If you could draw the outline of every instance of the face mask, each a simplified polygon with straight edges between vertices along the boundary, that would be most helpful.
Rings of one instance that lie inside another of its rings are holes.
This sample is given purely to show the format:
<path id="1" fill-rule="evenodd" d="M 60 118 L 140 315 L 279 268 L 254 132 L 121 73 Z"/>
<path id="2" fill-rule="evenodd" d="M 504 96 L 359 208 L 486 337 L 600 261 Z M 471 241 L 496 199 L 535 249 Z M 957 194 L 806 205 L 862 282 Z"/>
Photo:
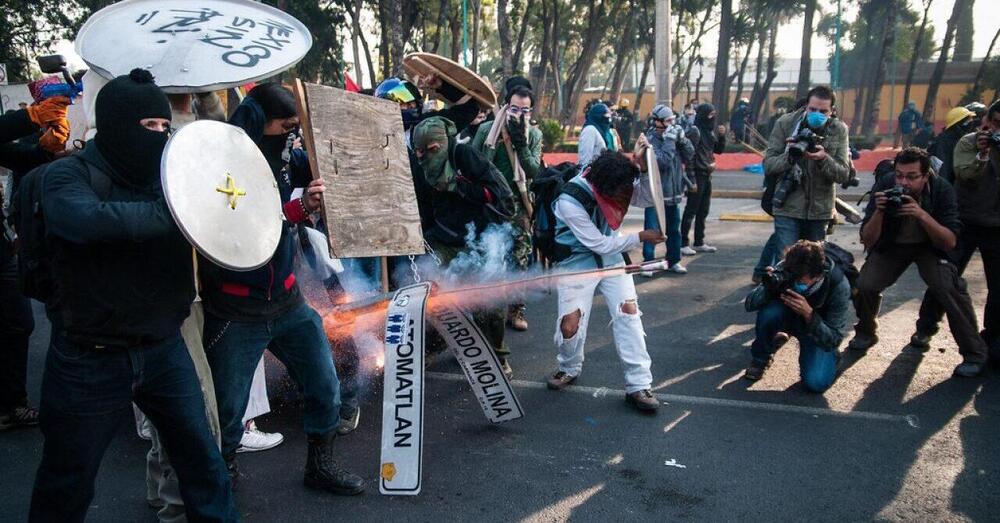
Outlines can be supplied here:
<path id="1" fill-rule="evenodd" d="M 402 120 L 404 125 L 404 129 L 408 130 L 409 129 L 419 122 L 421 114 L 419 109 L 415 108 L 410 109 L 405 109 L 401 111 Z"/>
<path id="2" fill-rule="evenodd" d="M 812 111 L 807 113 L 806 121 L 808 126 L 814 129 L 818 129 L 824 126 L 828 120 L 827 115 L 817 111 Z"/>
<path id="3" fill-rule="evenodd" d="M 442 191 L 454 189 L 455 172 L 451 167 L 448 161 L 448 152 L 446 147 L 443 147 L 434 153 L 426 152 L 419 161 L 422 170 L 427 183 L 436 189 Z"/>
<path id="4" fill-rule="evenodd" d="M 810 287 L 808 284 L 800 282 L 795 282 L 792 287 L 793 291 L 801 295 L 805 293 Z"/>

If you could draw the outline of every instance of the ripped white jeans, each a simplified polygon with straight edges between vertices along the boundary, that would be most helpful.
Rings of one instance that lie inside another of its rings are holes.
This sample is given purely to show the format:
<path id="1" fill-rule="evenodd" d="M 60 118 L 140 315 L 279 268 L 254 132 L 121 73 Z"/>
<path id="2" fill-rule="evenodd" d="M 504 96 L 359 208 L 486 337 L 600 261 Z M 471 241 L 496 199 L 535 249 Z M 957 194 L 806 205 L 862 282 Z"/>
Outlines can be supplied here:
<path id="1" fill-rule="evenodd" d="M 558 314 L 554 339 L 558 350 L 557 360 L 561 371 L 575 377 L 581 373 L 585 355 L 584 346 L 595 292 L 599 291 L 605 298 L 612 320 L 613 335 L 617 351 L 624 367 L 625 389 L 629 393 L 650 388 L 652 383 L 650 368 L 651 362 L 645 343 L 645 336 L 637 303 L 637 296 L 631 275 L 618 275 L 595 280 L 558 283 Z M 564 338 L 561 328 L 562 318 L 580 310 L 581 315 L 577 332 L 570 338 Z M 628 302 L 636 303 L 636 314 L 628 314 L 621 309 Z"/>

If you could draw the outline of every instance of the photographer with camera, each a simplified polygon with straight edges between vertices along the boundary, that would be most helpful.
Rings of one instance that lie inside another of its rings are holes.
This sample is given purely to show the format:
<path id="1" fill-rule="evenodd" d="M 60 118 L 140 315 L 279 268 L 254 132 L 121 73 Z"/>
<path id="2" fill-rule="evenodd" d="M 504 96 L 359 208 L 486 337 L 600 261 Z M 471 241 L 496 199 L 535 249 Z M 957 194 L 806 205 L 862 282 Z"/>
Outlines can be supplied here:
<path id="1" fill-rule="evenodd" d="M 911 264 L 916 263 L 921 277 L 928 286 L 928 291 L 947 313 L 949 325 L 964 361 L 954 370 L 956 376 L 971 377 L 980 373 L 987 358 L 987 347 L 979 334 L 977 321 L 966 286 L 950 256 L 956 245 L 958 232 L 961 228 L 958 206 L 953 188 L 944 180 L 930 171 L 930 158 L 923 149 L 909 147 L 899 152 L 894 159 L 894 172 L 878 179 L 867 207 L 861 231 L 861 240 L 869 254 L 858 279 L 855 306 L 859 320 L 855 327 L 855 336 L 848 346 L 853 350 L 863 351 L 878 343 L 876 319 L 881 302 L 881 292 L 893 284 Z"/>
<path id="2" fill-rule="evenodd" d="M 838 349 L 848 330 L 850 318 L 850 285 L 841 268 L 826 256 L 822 242 L 799 240 L 788 249 L 783 260 L 776 268 L 769 267 L 762 281 L 746 298 L 745 307 L 748 312 L 757 311 L 754 340 L 751 347 L 752 360 L 743 377 L 752 381 L 760 380 L 772 360 L 773 354 L 793 336 L 800 341 L 800 378 L 807 390 L 821 393 L 831 386 L 835 378 L 839 356 Z"/>
<path id="3" fill-rule="evenodd" d="M 963 226 L 955 253 L 955 260 L 959 274 L 963 273 L 973 254 L 978 249 L 981 255 L 987 284 L 987 296 L 983 319 L 982 338 L 989 345 L 992 359 L 1000 363 L 1000 180 L 1000 100 L 992 104 L 983 120 L 982 128 L 961 138 L 954 150 L 955 193 L 959 206 L 959 216 Z M 928 292 L 924 298 L 920 311 L 916 332 L 911 339 L 911 345 L 920 348 L 928 348 L 931 337 L 937 332 L 944 310 Z"/>
<path id="4" fill-rule="evenodd" d="M 774 252 L 780 253 L 800 239 L 819 241 L 824 239 L 827 225 L 834 214 L 836 191 L 834 184 L 844 184 L 850 180 L 850 165 L 847 127 L 834 116 L 835 94 L 828 86 L 816 86 L 808 92 L 805 106 L 778 119 L 770 136 L 764 159 L 764 171 L 776 178 L 773 200 L 774 231 L 776 236 Z"/>

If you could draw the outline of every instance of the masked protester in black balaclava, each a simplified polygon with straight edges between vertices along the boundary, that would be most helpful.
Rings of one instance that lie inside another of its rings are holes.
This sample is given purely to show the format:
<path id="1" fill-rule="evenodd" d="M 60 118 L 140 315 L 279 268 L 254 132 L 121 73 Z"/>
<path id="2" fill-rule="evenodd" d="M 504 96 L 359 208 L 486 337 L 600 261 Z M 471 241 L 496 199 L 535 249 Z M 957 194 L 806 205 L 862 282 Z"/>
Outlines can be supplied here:
<path id="1" fill-rule="evenodd" d="M 148 129 L 142 122 L 151 119 L 171 120 L 171 112 L 168 100 L 156 85 L 150 71 L 135 68 L 128 76 L 117 77 L 102 88 L 96 99 L 96 122 L 99 132 L 93 142 L 115 172 L 108 174 L 123 184 L 139 188 L 150 188 L 159 185 L 161 156 L 169 136 L 167 132 L 160 132 Z"/>

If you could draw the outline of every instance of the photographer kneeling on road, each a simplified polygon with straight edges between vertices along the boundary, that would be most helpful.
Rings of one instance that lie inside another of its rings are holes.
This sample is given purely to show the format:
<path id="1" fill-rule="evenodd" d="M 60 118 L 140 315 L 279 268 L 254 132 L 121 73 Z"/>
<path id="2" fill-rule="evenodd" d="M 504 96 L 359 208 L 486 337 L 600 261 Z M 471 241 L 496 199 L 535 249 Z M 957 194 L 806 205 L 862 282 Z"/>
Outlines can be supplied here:
<path id="1" fill-rule="evenodd" d="M 850 167 L 847 126 L 834 117 L 835 95 L 828 86 L 816 86 L 808 92 L 805 107 L 781 117 L 776 123 L 770 136 L 764 159 L 764 169 L 770 175 L 777 176 L 773 200 L 773 209 L 775 240 L 768 244 L 754 272 L 754 281 L 760 278 L 773 255 L 767 248 L 773 248 L 773 253 L 779 255 L 789 246 L 801 239 L 820 241 L 824 239 L 828 223 L 834 215 L 835 184 L 842 184 L 850 180 Z"/>
<path id="2" fill-rule="evenodd" d="M 747 380 L 760 380 L 772 360 L 773 354 L 793 336 L 799 340 L 800 348 L 799 364 L 801 380 L 807 390 L 821 393 L 828 389 L 834 381 L 840 356 L 838 348 L 846 335 L 850 319 L 850 285 L 842 269 L 826 257 L 822 242 L 801 240 L 789 247 L 782 262 L 775 268 L 769 268 L 761 283 L 746 297 L 745 306 L 748 312 L 757 311 L 754 340 L 751 347 L 752 360 L 744 375 Z"/>
<path id="3" fill-rule="evenodd" d="M 872 197 L 867 206 L 861 232 L 861 240 L 869 254 L 858 279 L 855 306 L 859 320 L 855 327 L 856 334 L 849 346 L 851 350 L 866 350 L 877 343 L 877 316 L 881 301 L 881 292 L 893 284 L 912 263 L 916 263 L 929 292 L 947 313 L 948 322 L 964 361 L 954 371 L 956 376 L 973 377 L 980 373 L 987 358 L 987 347 L 979 333 L 976 318 L 966 284 L 950 257 L 957 244 L 957 235 L 961 227 L 955 191 L 947 182 L 929 170 L 929 155 L 922 149 L 911 147 L 902 150 L 895 157 L 893 175 L 887 174 L 876 181 Z"/>

